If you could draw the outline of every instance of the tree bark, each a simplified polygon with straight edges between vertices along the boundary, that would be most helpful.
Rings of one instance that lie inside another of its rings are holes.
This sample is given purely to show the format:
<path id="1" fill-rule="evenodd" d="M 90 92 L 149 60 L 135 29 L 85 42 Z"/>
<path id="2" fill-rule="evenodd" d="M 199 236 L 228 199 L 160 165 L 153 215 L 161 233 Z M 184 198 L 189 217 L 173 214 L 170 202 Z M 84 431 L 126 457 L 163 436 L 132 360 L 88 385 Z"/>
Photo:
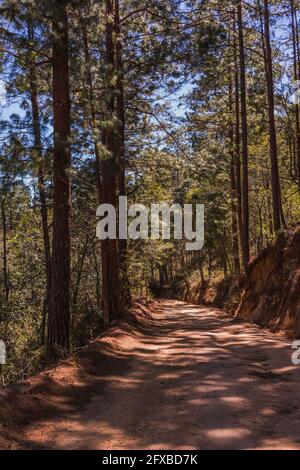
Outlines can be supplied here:
<path id="1" fill-rule="evenodd" d="M 123 61 L 122 58 L 122 48 L 120 24 L 119 0 L 115 0 L 115 27 L 116 47 L 115 45 L 116 53 L 116 72 L 117 76 L 116 91 L 116 112 L 118 121 L 117 138 L 116 144 L 119 162 L 119 179 L 118 183 L 119 189 L 119 194 L 123 196 L 126 195 L 125 172 L 125 114 L 124 91 Z M 126 240 L 124 245 L 126 251 Z"/>
<path id="2" fill-rule="evenodd" d="M 7 225 L 6 208 L 5 199 L 6 198 L 2 197 L 1 206 L 2 227 L 2 231 L 3 253 L 3 269 L 4 291 L 4 297 L 6 305 L 8 304 L 9 300 L 10 287 L 9 286 L 8 264 L 8 260 L 7 237 Z"/>
<path id="3" fill-rule="evenodd" d="M 263 50 L 264 48 L 265 65 L 267 89 L 268 108 L 269 128 L 270 153 L 271 169 L 271 179 L 272 193 L 273 211 L 274 229 L 277 233 L 285 224 L 283 216 L 279 175 L 278 161 L 277 140 L 275 120 L 274 93 L 273 68 L 272 49 L 271 50 L 270 33 L 269 4 L 268 0 L 264 0 L 264 31 L 262 30 L 264 45 Z"/>
<path id="4" fill-rule="evenodd" d="M 96 115 L 95 98 L 93 82 L 91 70 L 91 64 L 90 51 L 88 37 L 87 26 L 84 18 L 80 14 L 80 20 L 82 31 L 83 42 L 85 62 L 87 71 L 87 75 L 88 97 L 90 108 L 90 123 L 93 137 L 94 147 L 96 162 L 96 184 L 98 195 L 99 204 L 101 200 L 101 160 L 99 148 L 100 141 L 99 140 L 99 135 L 97 131 L 97 122 Z"/>
<path id="5" fill-rule="evenodd" d="M 125 106 L 124 83 L 124 78 L 122 52 L 122 48 L 120 23 L 119 0 L 115 0 L 115 17 L 116 57 L 116 71 L 117 75 L 116 92 L 116 110 L 118 125 L 116 136 L 116 158 L 119 164 L 119 175 L 118 182 L 119 196 L 126 196 L 126 172 L 125 123 Z M 122 305 L 130 307 L 132 302 L 129 282 L 127 268 L 127 240 L 121 239 L 118 241 L 120 273 L 120 282 Z"/>
<path id="6" fill-rule="evenodd" d="M 70 101 L 69 78 L 69 49 L 68 26 L 68 15 L 65 3 L 59 0 L 55 0 L 53 10 L 53 50 L 52 54 L 53 80 L 54 131 L 54 170 L 53 193 L 53 232 L 52 255 L 52 271 L 50 305 L 48 324 L 48 335 L 47 342 L 48 356 L 51 361 L 69 354 L 70 350 L 70 224 L 69 220 L 70 216 L 71 197 L 69 172 L 70 166 Z"/>
<path id="7" fill-rule="evenodd" d="M 230 169 L 231 191 L 231 207 L 232 229 L 232 247 L 234 270 L 238 274 L 240 271 L 239 247 L 238 232 L 238 220 L 237 197 L 237 192 L 236 175 L 235 171 L 236 167 L 235 156 L 234 128 L 234 119 L 233 96 L 232 71 L 231 67 L 229 67 L 229 113 L 230 117 L 229 132 L 229 143 L 230 147 L 229 151 L 230 157 Z"/>
<path id="8" fill-rule="evenodd" d="M 300 59 L 299 54 L 299 43 L 297 31 L 297 13 L 295 4 L 294 0 L 290 0 L 291 6 L 292 33 L 293 51 L 293 58 L 294 78 L 295 82 L 300 80 L 299 67 L 299 63 Z M 296 173 L 298 177 L 298 187 L 300 193 L 300 120 L 299 103 L 295 103 L 295 107 L 296 141 Z"/>
<path id="9" fill-rule="evenodd" d="M 50 241 L 48 225 L 48 211 L 46 199 L 43 164 L 42 145 L 41 134 L 40 115 L 38 97 L 37 79 L 36 75 L 35 64 L 31 64 L 29 71 L 30 97 L 31 101 L 32 123 L 34 138 L 34 161 L 37 165 L 38 188 L 40 205 L 40 210 L 43 238 L 45 262 L 46 286 L 46 292 L 43 311 L 43 315 L 41 329 L 41 342 L 44 346 L 45 339 L 47 315 L 49 311 L 51 277 L 51 258 Z M 29 23 L 28 28 L 28 32 L 29 40 L 34 40 L 34 29 L 33 25 Z"/>
<path id="10" fill-rule="evenodd" d="M 247 110 L 247 96 L 245 59 L 244 36 L 242 1 L 238 0 L 238 21 L 239 43 L 240 74 L 240 84 L 241 106 L 242 141 L 243 178 L 242 191 L 242 203 L 243 221 L 242 240 L 243 262 L 244 269 L 246 270 L 249 262 L 250 256 L 249 231 L 249 193 L 248 156 L 248 133 Z"/>
<path id="11" fill-rule="evenodd" d="M 115 155 L 115 130 L 113 125 L 113 121 L 115 108 L 115 91 L 112 83 L 115 70 L 115 52 L 113 36 L 114 28 L 114 8 L 112 0 L 106 0 L 106 60 L 108 79 L 106 107 L 106 120 L 109 123 L 103 133 L 103 141 L 109 154 L 101 161 L 102 171 L 102 189 L 101 200 L 102 204 L 110 204 L 117 209 L 117 197 L 116 193 L 117 181 L 117 163 Z M 118 255 L 117 240 L 106 239 L 101 241 L 102 277 L 102 296 L 104 320 L 105 327 L 119 319 L 120 313 L 118 259 Z"/>
<path id="12" fill-rule="evenodd" d="M 237 204 L 238 219 L 239 231 L 240 243 L 242 250 L 243 228 L 242 208 L 241 169 L 241 145 L 240 122 L 240 80 L 238 58 L 238 39 L 237 30 L 236 13 L 235 9 L 233 13 L 234 31 L 234 53 L 235 75 L 234 79 L 235 97 L 235 168 L 236 182 Z"/>

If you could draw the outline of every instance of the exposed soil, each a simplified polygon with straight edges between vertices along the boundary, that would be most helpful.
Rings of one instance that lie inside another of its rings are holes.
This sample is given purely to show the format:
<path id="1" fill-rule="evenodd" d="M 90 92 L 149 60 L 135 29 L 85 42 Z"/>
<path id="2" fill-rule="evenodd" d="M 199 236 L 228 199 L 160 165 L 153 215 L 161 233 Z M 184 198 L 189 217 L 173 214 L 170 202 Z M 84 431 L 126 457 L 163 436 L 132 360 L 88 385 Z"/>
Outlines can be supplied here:
<path id="1" fill-rule="evenodd" d="M 240 305 L 236 313 L 238 317 L 247 321 L 252 321 L 262 326 L 268 327 L 275 331 L 283 330 L 292 337 L 300 339 L 300 226 L 295 231 L 291 232 L 280 233 L 274 245 L 269 246 L 258 255 L 250 264 L 243 288 L 243 292 Z"/>
<path id="2" fill-rule="evenodd" d="M 2 423 L 0 447 L 14 449 L 245 449 L 300 449 L 300 368 L 291 364 L 291 346 L 288 341 L 267 331 L 234 319 L 216 309 L 192 305 L 183 302 L 166 300 L 160 302 L 149 317 L 141 307 L 139 318 L 134 323 L 115 328 L 80 352 L 73 361 L 62 363 L 54 369 L 38 375 L 25 384 L 2 391 L 0 395 L 1 405 L 0 417 Z"/>

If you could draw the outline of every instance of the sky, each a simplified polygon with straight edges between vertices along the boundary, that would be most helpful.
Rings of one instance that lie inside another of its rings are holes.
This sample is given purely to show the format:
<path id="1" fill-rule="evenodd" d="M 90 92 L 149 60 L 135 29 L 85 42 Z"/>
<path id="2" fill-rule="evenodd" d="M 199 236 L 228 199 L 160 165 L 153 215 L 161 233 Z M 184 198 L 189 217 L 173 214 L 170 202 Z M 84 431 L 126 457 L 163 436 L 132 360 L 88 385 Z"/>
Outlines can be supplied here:
<path id="1" fill-rule="evenodd" d="M 4 105 L 6 101 L 6 95 L 5 82 L 2 80 L 0 80 L 0 105 L 1 107 L 3 103 Z"/>
<path id="2" fill-rule="evenodd" d="M 17 114 L 22 115 L 22 111 L 19 104 L 17 103 L 18 102 L 9 104 L 7 101 L 6 96 L 6 86 L 4 81 L 0 79 L 0 120 L 7 120 L 13 114 Z"/>

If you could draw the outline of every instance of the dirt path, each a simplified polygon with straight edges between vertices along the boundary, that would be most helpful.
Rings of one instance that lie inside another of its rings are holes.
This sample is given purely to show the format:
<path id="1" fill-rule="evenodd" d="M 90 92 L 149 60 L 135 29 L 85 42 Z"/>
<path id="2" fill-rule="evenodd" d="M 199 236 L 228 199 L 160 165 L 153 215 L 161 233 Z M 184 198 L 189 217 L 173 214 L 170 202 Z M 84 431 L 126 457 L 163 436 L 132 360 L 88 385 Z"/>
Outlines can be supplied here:
<path id="1" fill-rule="evenodd" d="M 292 366 L 290 342 L 253 326 L 238 322 L 216 310 L 174 301 L 163 301 L 153 315 L 153 319 L 141 328 L 116 329 L 107 337 L 101 339 L 80 354 L 76 365 L 70 363 L 45 374 L 31 384 L 26 393 L 30 402 L 37 401 L 39 405 L 26 422 L 14 423 L 15 438 L 12 447 L 18 448 L 67 449 L 264 449 L 300 449 L 300 368 Z M 47 396 L 44 389 L 48 386 Z"/>

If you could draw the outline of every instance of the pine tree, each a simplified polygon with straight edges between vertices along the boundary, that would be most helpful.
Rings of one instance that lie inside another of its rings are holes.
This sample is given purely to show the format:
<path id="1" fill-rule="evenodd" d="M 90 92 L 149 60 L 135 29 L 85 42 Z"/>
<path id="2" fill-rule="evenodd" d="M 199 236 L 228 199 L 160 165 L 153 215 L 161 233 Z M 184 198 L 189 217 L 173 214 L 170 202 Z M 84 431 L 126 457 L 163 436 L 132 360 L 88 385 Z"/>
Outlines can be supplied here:
<path id="1" fill-rule="evenodd" d="M 54 137 L 54 169 L 53 192 L 53 229 L 52 252 L 51 285 L 50 307 L 48 321 L 48 336 L 47 340 L 48 358 L 52 360 L 69 353 L 70 347 L 70 208 L 71 204 L 70 183 L 70 102 L 69 71 L 69 31 L 67 5 L 59 0 L 55 0 L 53 4 L 52 16 L 53 36 L 53 53 L 52 58 L 53 80 Z"/>

